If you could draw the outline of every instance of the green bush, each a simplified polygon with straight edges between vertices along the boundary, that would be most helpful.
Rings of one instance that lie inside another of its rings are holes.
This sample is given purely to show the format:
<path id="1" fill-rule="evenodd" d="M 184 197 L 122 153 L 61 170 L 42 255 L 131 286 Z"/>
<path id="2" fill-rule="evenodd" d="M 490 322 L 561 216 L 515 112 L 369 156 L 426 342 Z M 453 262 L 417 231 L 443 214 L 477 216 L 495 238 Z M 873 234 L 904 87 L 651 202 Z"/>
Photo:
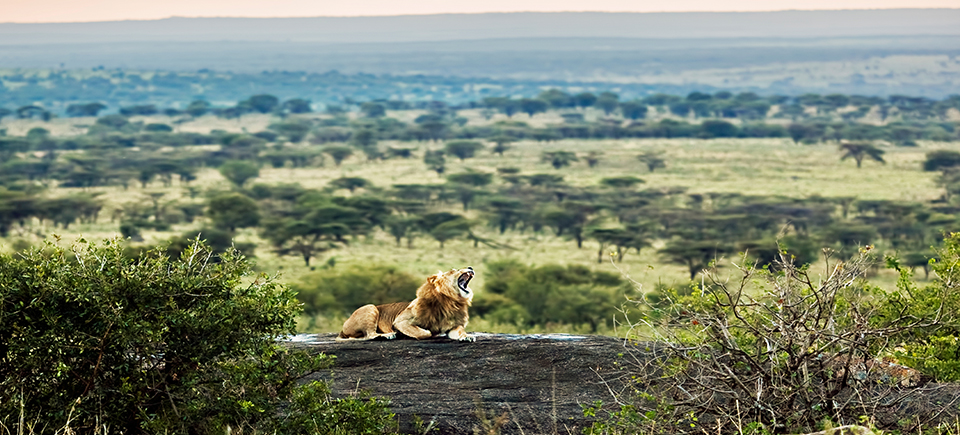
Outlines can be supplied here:
<path id="1" fill-rule="evenodd" d="M 896 289 L 885 290 L 871 285 L 864 278 L 875 268 L 877 256 L 870 247 L 861 248 L 856 256 L 840 261 L 827 259 L 827 269 L 818 273 L 809 265 L 799 265 L 785 250 L 768 266 L 759 267 L 746 256 L 737 261 L 730 277 L 720 277 L 715 266 L 705 272 L 693 293 L 661 289 L 656 299 L 644 304 L 646 319 L 632 325 L 639 341 L 625 351 L 624 366 L 632 380 L 632 392 L 617 398 L 622 407 L 594 426 L 589 433 L 739 433 L 748 425 L 779 433 L 805 433 L 818 429 L 824 421 L 849 422 L 871 413 L 894 412 L 888 398 L 923 381 L 916 373 L 890 363 L 884 358 L 913 351 L 914 363 L 925 364 L 927 370 L 955 376 L 957 370 L 956 337 L 948 335 L 960 298 L 954 288 L 960 263 L 960 235 L 951 235 L 941 256 L 945 265 L 936 267 L 942 281 L 923 290 L 914 288 L 908 269 L 900 268 L 901 277 Z M 883 429 L 915 432 L 921 424 L 934 419 L 944 410 L 923 408 L 894 423 L 888 421 Z M 596 415 L 600 405 L 586 408 L 587 415 Z"/>
<path id="2" fill-rule="evenodd" d="M 960 381 L 960 319 L 957 314 L 960 310 L 960 294 L 958 290 L 960 275 L 960 233 L 952 233 L 945 238 L 943 247 L 937 251 L 937 257 L 928 263 L 937 276 L 932 283 L 920 288 L 907 287 L 910 291 L 890 299 L 878 317 L 882 318 L 897 315 L 902 312 L 910 316 L 923 319 L 941 319 L 934 327 L 913 329 L 904 333 L 899 337 L 901 345 L 895 349 L 894 355 L 900 363 L 916 369 L 940 382 Z M 893 267 L 902 268 L 900 264 L 894 262 Z"/>
<path id="3" fill-rule="evenodd" d="M 361 306 L 368 304 L 380 304 L 413 300 L 416 296 L 416 291 L 425 279 L 416 277 L 393 266 L 373 265 L 375 266 L 356 266 L 346 269 L 327 269 L 308 275 L 298 284 L 294 286 L 298 299 L 303 303 L 307 314 L 330 313 L 349 314 Z"/>
<path id="4" fill-rule="evenodd" d="M 236 251 L 222 253 L 213 262 L 214 254 L 201 243 L 194 243 L 175 261 L 157 249 L 134 259 L 125 258 L 120 239 L 92 245 L 82 240 L 70 250 L 55 246 L 0 257 L 0 419 L 11 432 L 50 433 L 68 428 L 82 433 L 100 430 L 123 433 L 222 434 L 228 427 L 266 433 L 325 433 L 371 432 L 370 427 L 388 428 L 391 417 L 383 400 L 331 399 L 324 384 L 298 385 L 298 378 L 330 365 L 332 359 L 323 355 L 312 357 L 280 345 L 276 339 L 293 333 L 300 308 L 292 292 L 266 276 L 248 277 L 249 267 Z M 307 410 L 318 417 L 309 424 L 312 418 L 294 413 Z"/>
<path id="5" fill-rule="evenodd" d="M 485 273 L 486 280 L 483 291 L 478 294 L 473 312 L 499 323 L 511 323 L 519 325 L 544 325 L 550 323 L 563 323 L 579 325 L 588 324 L 593 332 L 602 324 L 607 324 L 618 312 L 619 302 L 623 301 L 623 283 L 617 275 L 593 271 L 583 266 L 546 265 L 538 267 L 527 266 L 513 261 L 502 261 L 488 264 Z"/>

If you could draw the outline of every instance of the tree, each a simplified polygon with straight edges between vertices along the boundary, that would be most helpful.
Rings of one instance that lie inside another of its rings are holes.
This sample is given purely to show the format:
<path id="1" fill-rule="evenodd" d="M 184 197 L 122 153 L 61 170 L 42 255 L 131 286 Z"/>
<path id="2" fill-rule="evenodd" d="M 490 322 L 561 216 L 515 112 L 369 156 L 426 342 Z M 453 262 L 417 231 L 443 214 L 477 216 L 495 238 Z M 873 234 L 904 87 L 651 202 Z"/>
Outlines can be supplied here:
<path id="1" fill-rule="evenodd" d="M 467 219 L 462 217 L 457 218 L 440 224 L 432 228 L 429 232 L 430 236 L 437 240 L 442 250 L 446 241 L 469 234 L 472 227 L 473 223 Z"/>
<path id="2" fill-rule="evenodd" d="M 108 107 L 98 102 L 93 103 L 79 104 L 72 104 L 67 107 L 66 112 L 68 116 L 75 117 L 96 117 L 99 112 L 107 108 Z"/>
<path id="3" fill-rule="evenodd" d="M 332 188 L 337 189 L 344 189 L 348 190 L 352 193 L 359 188 L 368 189 L 373 186 L 371 182 L 366 179 L 359 177 L 343 177 L 330 181 L 328 185 Z"/>
<path id="4" fill-rule="evenodd" d="M 211 106 L 209 102 L 202 100 L 194 100 L 189 104 L 185 110 L 186 113 L 195 118 L 207 114 Z"/>
<path id="5" fill-rule="evenodd" d="M 493 174 L 489 173 L 475 172 L 471 171 L 457 174 L 452 174 L 447 177 L 449 182 L 468 185 L 476 187 L 480 187 L 488 185 L 492 182 Z"/>
<path id="6" fill-rule="evenodd" d="M 501 156 L 502 157 L 504 152 L 505 152 L 512 148 L 509 144 L 517 140 L 507 135 L 500 134 L 487 139 L 495 144 L 491 151 Z"/>
<path id="7" fill-rule="evenodd" d="M 386 221 L 387 231 L 395 238 L 397 246 L 399 247 L 403 238 L 407 238 L 407 247 L 413 249 L 413 240 L 417 231 L 422 225 L 422 220 L 416 216 L 410 216 L 390 215 Z"/>
<path id="8" fill-rule="evenodd" d="M 288 113 L 296 114 L 311 113 L 312 111 L 311 102 L 308 100 L 296 98 L 284 102 L 281 107 L 281 110 Z"/>
<path id="9" fill-rule="evenodd" d="M 840 150 L 844 153 L 840 160 L 845 160 L 852 157 L 856 162 L 858 168 L 860 168 L 863 160 L 868 157 L 873 160 L 885 164 L 885 160 L 883 158 L 884 151 L 868 143 L 844 143 L 840 145 Z"/>
<path id="10" fill-rule="evenodd" d="M 116 114 L 103 116 L 97 119 L 96 124 L 101 125 L 108 127 L 112 129 L 119 129 L 129 124 L 128 118 L 122 115 Z"/>
<path id="11" fill-rule="evenodd" d="M 446 153 L 457 157 L 462 161 L 468 158 L 474 157 L 477 151 L 483 149 L 483 144 L 479 142 L 458 140 L 459 141 L 450 141 L 445 146 Z"/>
<path id="12" fill-rule="evenodd" d="M 806 139 L 812 139 L 813 131 L 811 128 L 803 124 L 795 123 L 791 123 L 787 128 L 788 132 L 794 143 L 798 143 Z"/>
<path id="13" fill-rule="evenodd" d="M 554 151 L 552 152 L 544 152 L 542 155 L 542 161 L 550 163 L 555 169 L 561 169 L 562 167 L 569 166 L 571 163 L 579 160 L 574 152 L 564 151 Z"/>
<path id="14" fill-rule="evenodd" d="M 377 145 L 378 139 L 376 131 L 370 128 L 363 128 L 355 130 L 351 138 L 351 143 L 355 146 L 363 151 L 367 156 L 370 161 L 379 157 L 378 149 Z"/>
<path id="15" fill-rule="evenodd" d="M 0 418 L 9 430 L 25 434 L 38 421 L 50 430 L 90 432 L 106 427 L 121 433 L 218 433 L 241 427 L 261 433 L 330 433 L 339 430 L 377 434 L 389 429 L 391 417 L 384 401 L 367 402 L 356 399 L 329 400 L 329 390 L 324 383 L 300 384 L 301 377 L 330 366 L 329 357 L 314 357 L 284 345 L 281 339 L 295 333 L 300 306 L 293 292 L 266 275 L 256 276 L 239 252 L 214 253 L 198 241 L 187 247 L 178 259 L 171 259 L 160 249 L 129 258 L 121 240 L 109 240 L 97 246 L 80 242 L 70 250 L 56 246 L 0 256 L 0 337 L 4 337 L 0 359 Z M 68 343 L 49 353 L 51 343 Z M 31 410 L 27 422 L 20 417 L 25 409 Z"/>
<path id="16" fill-rule="evenodd" d="M 487 97 L 482 100 L 482 104 L 489 108 L 495 109 L 510 117 L 519 110 L 519 104 L 517 100 L 514 100 L 508 97 Z"/>
<path id="17" fill-rule="evenodd" d="M 240 193 L 232 192 L 230 193 L 223 193 L 213 197 L 208 202 L 207 211 L 207 215 L 216 227 L 221 228 L 225 228 L 232 232 L 236 231 L 237 228 L 256 227 L 260 220 L 260 208 L 256 201 L 249 197 Z"/>
<path id="18" fill-rule="evenodd" d="M 492 182 L 493 174 L 476 172 L 464 172 L 466 173 L 453 174 L 448 176 L 448 181 L 455 184 L 455 188 L 458 196 L 463 206 L 464 211 L 468 211 L 469 205 L 480 191 L 476 188 L 488 185 Z"/>
<path id="19" fill-rule="evenodd" d="M 619 95 L 609 92 L 602 92 L 598 97 L 594 105 L 596 107 L 604 111 L 605 115 L 609 116 L 613 112 L 618 108 L 619 104 Z"/>
<path id="20" fill-rule="evenodd" d="M 923 163 L 923 171 L 932 171 L 948 169 L 952 169 L 960 166 L 960 152 L 949 150 L 937 150 L 926 153 L 926 159 Z"/>
<path id="21" fill-rule="evenodd" d="M 268 129 L 272 130 L 285 137 L 289 141 L 295 143 L 302 142 L 312 127 L 308 123 L 302 122 L 283 122 L 281 123 L 276 123 L 268 125 Z"/>
<path id="22" fill-rule="evenodd" d="M 28 105 L 19 107 L 16 111 L 17 117 L 20 119 L 40 119 L 44 121 L 49 121 L 53 115 L 48 111 L 41 107 L 33 105 Z"/>
<path id="23" fill-rule="evenodd" d="M 356 211 L 350 208 L 333 205 L 322 205 L 317 208 L 296 215 L 270 219 L 261 227 L 263 237 L 271 242 L 279 255 L 299 255 L 304 261 L 306 266 L 310 266 L 310 260 L 317 255 L 335 248 L 340 244 L 348 244 L 346 237 L 354 234 L 358 234 L 368 229 L 368 223 L 364 221 Z"/>
<path id="24" fill-rule="evenodd" d="M 424 154 L 424 162 L 428 167 L 430 169 L 436 172 L 438 176 L 443 174 L 445 170 L 445 159 L 444 152 L 439 150 L 427 150 Z"/>
<path id="25" fill-rule="evenodd" d="M 713 240 L 700 240 L 676 239 L 669 242 L 664 248 L 660 249 L 659 254 L 668 262 L 681 265 L 686 266 L 688 270 L 690 279 L 693 280 L 696 275 L 708 267 L 713 260 L 718 260 L 721 255 L 729 252 L 729 248 L 721 242 Z"/>
<path id="26" fill-rule="evenodd" d="M 519 101 L 519 110 L 527 114 L 531 117 L 538 113 L 546 112 L 548 106 L 547 102 L 537 99 L 524 98 Z"/>
<path id="27" fill-rule="evenodd" d="M 726 121 L 718 120 L 704 120 L 700 127 L 704 137 L 711 138 L 725 138 L 736 137 L 740 130 L 734 125 Z"/>
<path id="28" fill-rule="evenodd" d="M 147 124 L 144 128 L 144 132 L 172 132 L 173 128 L 167 124 L 157 123 Z"/>
<path id="29" fill-rule="evenodd" d="M 242 187 L 248 180 L 259 177 L 259 167 L 252 163 L 244 161 L 234 160 L 225 162 L 219 169 L 219 171 L 223 177 L 233 183 L 238 187 Z"/>
<path id="30" fill-rule="evenodd" d="M 646 104 L 639 101 L 627 101 L 619 104 L 620 110 L 624 118 L 632 120 L 642 119 L 646 117 L 648 109 Z"/>
<path id="31" fill-rule="evenodd" d="M 269 113 L 275 110 L 279 107 L 279 99 L 273 95 L 265 94 L 258 94 L 250 97 L 240 104 L 246 103 L 253 110 L 260 113 Z"/>
<path id="32" fill-rule="evenodd" d="M 339 167 L 341 165 L 342 161 L 349 157 L 353 154 L 353 150 L 351 148 L 343 146 L 328 146 L 323 149 L 323 152 L 328 154 L 334 159 L 335 165 Z"/>
<path id="33" fill-rule="evenodd" d="M 643 183 L 645 181 L 637 177 L 629 176 L 622 176 L 618 177 L 613 177 L 603 178 L 600 183 L 605 186 L 607 186 L 619 189 L 628 189 L 632 188 L 638 184 Z"/>
<path id="34" fill-rule="evenodd" d="M 574 102 L 570 95 L 558 89 L 549 89 L 542 92 L 537 96 L 536 100 L 542 101 L 552 108 L 558 109 L 573 106 Z"/>
<path id="35" fill-rule="evenodd" d="M 639 254 L 644 247 L 650 246 L 650 242 L 647 236 L 649 230 L 647 225 L 634 224 L 624 228 L 592 228 L 587 230 L 587 237 L 595 239 L 599 243 L 598 258 L 598 264 L 603 261 L 604 249 L 608 246 L 612 246 L 616 248 L 615 252 L 611 252 L 617 262 L 622 262 L 623 258 L 629 249 L 635 249 Z"/>
<path id="36" fill-rule="evenodd" d="M 562 207 L 551 207 L 541 212 L 541 218 L 543 223 L 547 226 L 554 228 L 556 236 L 569 235 L 575 239 L 578 249 L 582 247 L 583 237 L 583 232 L 590 218 L 596 211 L 596 207 L 592 204 L 583 202 L 569 201 L 565 201 Z"/>
<path id="37" fill-rule="evenodd" d="M 600 157 L 601 157 L 603 153 L 598 151 L 591 151 L 584 157 L 589 167 L 592 168 L 596 167 L 600 161 Z"/>
<path id="38" fill-rule="evenodd" d="M 638 160 L 642 162 L 647 165 L 649 171 L 653 173 L 656 168 L 665 168 L 665 161 L 662 157 L 660 153 L 652 152 L 646 152 L 638 156 Z"/>
<path id="39" fill-rule="evenodd" d="M 377 118 L 382 117 L 386 115 L 386 108 L 382 104 L 374 102 L 364 102 L 360 107 L 360 111 L 368 118 Z"/>
<path id="40" fill-rule="evenodd" d="M 521 222 L 523 218 L 527 213 L 526 209 L 521 201 L 512 198 L 497 197 L 487 200 L 487 210 L 489 217 L 490 224 L 498 229 L 500 234 L 504 234 L 508 228 L 513 228 L 517 223 Z"/>
<path id="41" fill-rule="evenodd" d="M 160 112 L 154 104 L 150 104 L 148 105 L 140 105 L 125 107 L 120 108 L 119 113 L 125 116 L 145 116 L 154 115 Z"/>
<path id="42" fill-rule="evenodd" d="M 589 92 L 585 92 L 581 93 L 578 93 L 571 98 L 576 106 L 582 109 L 593 106 L 597 99 L 595 95 Z"/>

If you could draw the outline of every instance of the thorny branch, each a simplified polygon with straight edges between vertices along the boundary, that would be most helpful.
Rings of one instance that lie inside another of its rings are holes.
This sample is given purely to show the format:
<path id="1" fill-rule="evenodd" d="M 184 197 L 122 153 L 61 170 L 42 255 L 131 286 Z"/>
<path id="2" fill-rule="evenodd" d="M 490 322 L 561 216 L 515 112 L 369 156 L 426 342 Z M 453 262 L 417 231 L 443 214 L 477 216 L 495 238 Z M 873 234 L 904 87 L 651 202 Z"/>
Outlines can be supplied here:
<path id="1" fill-rule="evenodd" d="M 848 262 L 832 262 L 825 251 L 826 272 L 817 279 L 807 268 L 798 267 L 784 251 L 770 269 L 758 269 L 745 258 L 737 266 L 741 276 L 731 283 L 720 279 L 715 269 L 705 272 L 700 291 L 703 297 L 673 295 L 655 306 L 646 300 L 635 301 L 648 306 L 649 318 L 631 325 L 631 332 L 656 343 L 654 357 L 635 358 L 636 369 L 646 376 L 638 376 L 636 391 L 652 392 L 634 405 L 641 412 L 658 411 L 655 424 L 662 429 L 666 421 L 678 433 L 701 433 L 709 427 L 732 433 L 746 421 L 760 423 L 772 430 L 812 429 L 826 418 L 838 424 L 856 423 L 859 416 L 870 415 L 911 393 L 905 386 L 918 386 L 918 372 L 883 360 L 891 336 L 910 329 L 935 327 L 941 321 L 942 303 L 934 318 L 923 319 L 908 315 L 905 308 L 896 316 L 876 316 L 881 296 L 872 295 L 862 279 L 877 260 L 869 246 Z"/>

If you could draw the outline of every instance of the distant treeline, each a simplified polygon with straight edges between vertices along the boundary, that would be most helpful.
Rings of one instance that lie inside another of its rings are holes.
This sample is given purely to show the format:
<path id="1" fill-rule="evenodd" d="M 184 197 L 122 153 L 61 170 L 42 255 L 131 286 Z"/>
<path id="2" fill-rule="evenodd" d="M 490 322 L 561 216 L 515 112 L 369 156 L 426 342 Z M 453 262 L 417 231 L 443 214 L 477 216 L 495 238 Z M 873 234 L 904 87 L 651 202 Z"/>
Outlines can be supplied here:
<path id="1" fill-rule="evenodd" d="M 0 72 L 0 107 L 14 108 L 35 103 L 56 114 L 64 114 L 68 105 L 93 101 L 105 103 L 114 114 L 118 107 L 152 103 L 181 109 L 198 97 L 218 104 L 235 101 L 254 92 L 276 95 L 284 99 L 303 98 L 318 102 L 318 108 L 328 104 L 339 104 L 385 98 L 409 101 L 440 101 L 456 104 L 498 95 L 521 96 L 535 96 L 542 88 L 551 87 L 561 89 L 586 89 L 598 92 L 611 89 L 610 83 L 570 82 L 555 80 L 538 81 L 426 75 L 346 74 L 335 71 L 321 73 L 270 71 L 252 74 L 205 70 L 189 72 L 108 70 L 100 68 L 93 70 L 16 71 L 7 73 Z M 627 97 L 632 98 L 657 92 L 684 93 L 691 91 L 689 86 L 634 84 L 617 84 L 615 90 Z M 708 86 L 699 85 L 699 89 L 714 90 Z"/>
<path id="2" fill-rule="evenodd" d="M 148 72 L 98 69 L 70 71 L 12 72 L 0 76 L 0 108 L 11 110 L 35 104 L 42 110 L 61 116 L 77 116 L 78 112 L 68 112 L 69 107 L 77 107 L 95 101 L 110 113 L 117 113 L 123 107 L 169 107 L 169 112 L 185 110 L 192 100 L 200 99 L 220 106 L 251 93 L 275 95 L 282 99 L 301 99 L 315 102 L 313 109 L 321 109 L 331 105 L 352 106 L 364 101 L 379 102 L 397 110 L 443 104 L 458 109 L 494 105 L 506 111 L 520 113 L 538 110 L 537 103 L 528 100 L 545 101 L 550 109 L 588 107 L 596 103 L 601 107 L 610 107 L 610 101 L 602 95 L 618 95 L 617 103 L 640 102 L 648 106 L 662 106 L 680 116 L 764 117 L 772 105 L 778 105 L 784 117 L 804 116 L 798 108 L 816 106 L 820 111 L 847 108 L 840 113 L 853 118 L 863 116 L 862 107 L 878 107 L 882 118 L 891 109 L 913 112 L 925 117 L 934 115 L 944 106 L 934 99 L 896 95 L 887 98 L 838 94 L 787 96 L 778 95 L 759 97 L 749 92 L 736 95 L 707 86 L 699 86 L 699 90 L 691 93 L 688 86 L 633 84 L 615 84 L 594 82 L 533 81 L 413 75 L 342 74 L 336 71 L 316 73 L 278 71 L 255 74 L 238 74 L 205 70 L 194 72 Z M 628 106 L 624 117 L 639 116 Z"/>
<path id="3" fill-rule="evenodd" d="M 480 101 L 451 105 L 438 101 L 413 103 L 400 101 L 378 100 L 339 106 L 328 106 L 323 117 L 312 116 L 312 102 L 297 98 L 284 101 L 273 95 L 257 94 L 228 107 L 216 107 L 203 100 L 195 100 L 183 109 L 161 108 L 151 104 L 121 107 L 118 114 L 101 116 L 89 130 L 89 134 L 123 133 L 127 134 L 150 133 L 148 141 L 171 145 L 216 142 L 191 136 L 171 135 L 176 125 L 207 115 L 236 119 L 250 113 L 273 114 L 280 118 L 268 131 L 255 134 L 269 142 L 278 138 L 296 144 L 308 138 L 315 143 L 382 140 L 429 141 L 456 139 L 484 139 L 499 143 L 527 139 L 546 141 L 565 139 L 668 138 L 750 138 L 789 137 L 798 142 L 811 143 L 833 140 L 867 141 L 882 140 L 899 145 L 912 146 L 919 140 L 953 141 L 959 139 L 956 119 L 960 116 L 960 95 L 940 100 L 906 96 L 876 97 L 808 94 L 796 97 L 776 96 L 762 97 L 753 93 L 691 93 L 684 97 L 660 94 L 623 102 L 618 95 L 610 92 L 569 94 L 552 88 L 533 98 L 488 97 Z M 42 107 L 30 105 L 11 110 L 0 108 L 0 116 L 49 120 L 53 115 Z M 97 116 L 107 108 L 103 103 L 94 102 L 67 106 L 68 116 Z M 458 112 L 473 108 L 488 120 L 500 112 L 510 118 L 485 125 L 470 122 Z M 556 112 L 561 119 L 544 127 L 534 127 L 521 120 L 545 112 Z M 411 124 L 388 117 L 389 111 L 423 110 Z M 146 124 L 141 121 L 130 121 L 131 116 L 166 115 L 171 121 Z M 603 115 L 590 119 L 586 116 L 588 107 Z M 359 116 L 352 118 L 345 114 L 354 110 Z"/>

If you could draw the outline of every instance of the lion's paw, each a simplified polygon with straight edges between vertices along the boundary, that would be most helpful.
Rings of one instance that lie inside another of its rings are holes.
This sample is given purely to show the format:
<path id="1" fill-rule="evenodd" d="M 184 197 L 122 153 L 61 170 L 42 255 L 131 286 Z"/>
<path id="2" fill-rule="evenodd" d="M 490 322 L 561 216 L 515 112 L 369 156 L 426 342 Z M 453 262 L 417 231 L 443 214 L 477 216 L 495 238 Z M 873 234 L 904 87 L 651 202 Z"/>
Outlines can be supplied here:
<path id="1" fill-rule="evenodd" d="M 476 337 L 468 335 L 465 335 L 457 340 L 464 342 L 474 342 L 476 341 Z"/>

